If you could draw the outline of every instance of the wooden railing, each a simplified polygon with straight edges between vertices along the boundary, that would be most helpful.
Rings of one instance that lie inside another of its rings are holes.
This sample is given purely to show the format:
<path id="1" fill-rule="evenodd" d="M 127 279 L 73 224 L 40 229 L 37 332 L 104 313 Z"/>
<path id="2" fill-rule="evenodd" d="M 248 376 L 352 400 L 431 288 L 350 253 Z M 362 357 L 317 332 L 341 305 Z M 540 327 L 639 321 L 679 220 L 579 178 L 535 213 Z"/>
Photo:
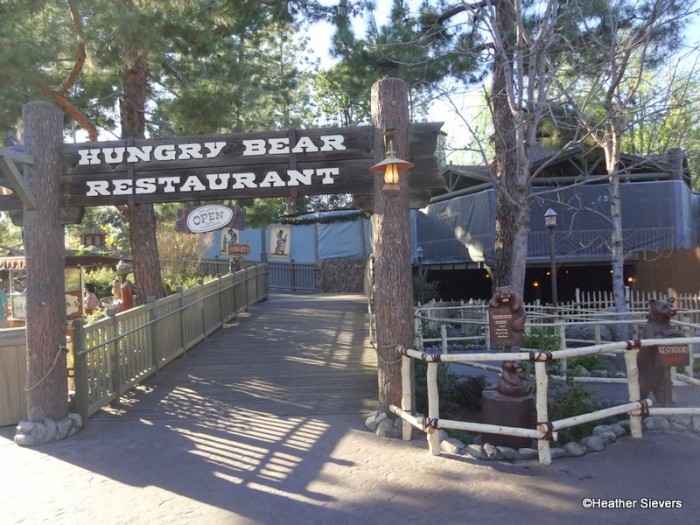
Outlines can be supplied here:
<path id="1" fill-rule="evenodd" d="M 514 436 L 537 439 L 539 461 L 543 464 L 551 464 L 550 441 L 556 440 L 558 430 L 626 413 L 630 414 L 630 430 L 633 438 L 642 438 L 642 412 L 654 415 L 679 415 L 700 416 L 700 407 L 653 407 L 652 400 L 640 398 L 637 363 L 638 349 L 642 346 L 669 344 L 669 339 L 648 339 L 639 341 L 617 342 L 583 348 L 562 350 L 553 352 L 525 351 L 509 353 L 444 354 L 431 354 L 399 346 L 395 349 L 402 356 L 402 407 L 391 405 L 390 410 L 404 420 L 403 438 L 408 441 L 411 437 L 411 426 L 426 432 L 430 451 L 434 455 L 440 455 L 440 442 L 437 429 L 451 429 Z M 524 428 L 440 419 L 437 369 L 439 362 L 450 362 L 463 363 L 506 360 L 530 360 L 535 364 L 537 428 Z M 624 353 L 627 375 L 629 402 L 616 406 L 560 420 L 550 421 L 548 414 L 548 393 L 549 377 L 545 366 L 547 361 L 598 353 Z M 410 412 L 413 402 L 412 372 L 411 359 L 419 359 L 427 362 L 428 417 L 418 417 Z M 700 337 L 673 338 L 673 344 L 700 344 Z"/>
<path id="2" fill-rule="evenodd" d="M 75 396 L 76 410 L 87 424 L 88 418 L 106 404 L 118 400 L 121 395 L 178 357 L 250 306 L 268 297 L 268 264 L 260 264 L 194 287 L 85 326 L 79 321 L 74 324 L 73 347 L 75 365 Z"/>

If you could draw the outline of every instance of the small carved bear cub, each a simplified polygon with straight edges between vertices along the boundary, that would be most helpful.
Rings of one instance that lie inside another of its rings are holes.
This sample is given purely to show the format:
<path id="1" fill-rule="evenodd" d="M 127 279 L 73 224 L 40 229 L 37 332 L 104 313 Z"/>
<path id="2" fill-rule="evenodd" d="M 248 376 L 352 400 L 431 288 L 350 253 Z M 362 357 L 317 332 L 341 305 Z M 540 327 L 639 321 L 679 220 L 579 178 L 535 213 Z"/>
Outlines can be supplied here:
<path id="1" fill-rule="evenodd" d="M 670 368 L 658 366 L 656 362 L 658 354 L 658 349 L 655 345 L 640 348 L 637 360 L 641 399 L 646 399 L 652 391 L 656 402 L 662 406 L 669 406 L 672 402 L 672 385 L 670 375 Z M 677 312 L 673 305 L 674 299 L 670 298 L 666 300 L 649 300 L 649 312 L 643 334 L 643 339 L 651 339 L 681 337 L 685 336 L 682 332 L 672 327 L 670 322 Z"/>

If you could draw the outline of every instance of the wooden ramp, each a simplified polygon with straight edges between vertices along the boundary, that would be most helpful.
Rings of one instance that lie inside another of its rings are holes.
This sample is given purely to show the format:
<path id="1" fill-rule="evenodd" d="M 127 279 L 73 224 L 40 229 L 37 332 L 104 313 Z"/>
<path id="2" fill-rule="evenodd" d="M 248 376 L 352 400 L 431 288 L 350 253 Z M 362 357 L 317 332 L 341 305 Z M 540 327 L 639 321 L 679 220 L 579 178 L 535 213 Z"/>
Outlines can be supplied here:
<path id="1" fill-rule="evenodd" d="M 207 419 L 230 418 L 234 413 L 265 414 L 277 417 L 367 413 L 376 409 L 377 389 L 377 367 L 376 354 L 368 339 L 367 299 L 360 295 L 272 295 L 269 300 L 253 307 L 249 313 L 243 314 L 190 350 L 185 357 L 174 362 L 123 398 L 120 406 L 95 415 L 92 420 L 112 417 L 117 413 L 122 417 L 156 419 Z"/>

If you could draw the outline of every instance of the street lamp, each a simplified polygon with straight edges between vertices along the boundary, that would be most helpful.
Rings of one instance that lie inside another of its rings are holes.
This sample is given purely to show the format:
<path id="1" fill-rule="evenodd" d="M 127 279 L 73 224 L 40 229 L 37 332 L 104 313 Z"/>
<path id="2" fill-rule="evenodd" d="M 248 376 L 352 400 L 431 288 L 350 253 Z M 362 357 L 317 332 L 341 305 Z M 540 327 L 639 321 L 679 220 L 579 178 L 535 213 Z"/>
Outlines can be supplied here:
<path id="1" fill-rule="evenodd" d="M 557 214 L 553 209 L 549 208 L 544 214 L 545 224 L 549 231 L 549 242 L 550 264 L 552 299 L 552 304 L 556 311 L 558 304 L 557 295 L 557 280 L 556 273 L 555 250 L 555 232 L 557 225 Z"/>
<path id="2" fill-rule="evenodd" d="M 418 263 L 419 267 L 419 275 L 422 280 L 423 272 L 423 265 L 424 251 L 422 247 L 418 246 L 415 252 L 416 259 Z"/>
<path id="3" fill-rule="evenodd" d="M 368 169 L 372 171 L 384 174 L 384 181 L 383 192 L 388 196 L 397 196 L 399 193 L 399 171 L 414 168 L 414 164 L 396 157 L 393 144 L 393 138 L 395 131 L 389 123 L 384 132 L 384 136 L 386 147 L 386 158 Z"/>

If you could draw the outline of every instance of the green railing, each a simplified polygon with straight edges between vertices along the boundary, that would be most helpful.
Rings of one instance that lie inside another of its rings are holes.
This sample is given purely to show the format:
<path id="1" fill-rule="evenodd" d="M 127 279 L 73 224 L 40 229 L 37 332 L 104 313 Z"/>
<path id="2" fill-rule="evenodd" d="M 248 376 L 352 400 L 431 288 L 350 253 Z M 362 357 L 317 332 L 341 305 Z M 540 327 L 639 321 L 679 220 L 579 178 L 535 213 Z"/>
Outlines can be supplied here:
<path id="1" fill-rule="evenodd" d="M 259 264 L 193 288 L 188 289 L 85 326 L 80 321 L 74 322 L 73 343 L 75 378 L 75 407 L 87 425 L 88 417 L 105 405 L 117 400 L 124 393 L 178 357 L 250 306 L 268 297 L 268 264 Z"/>

